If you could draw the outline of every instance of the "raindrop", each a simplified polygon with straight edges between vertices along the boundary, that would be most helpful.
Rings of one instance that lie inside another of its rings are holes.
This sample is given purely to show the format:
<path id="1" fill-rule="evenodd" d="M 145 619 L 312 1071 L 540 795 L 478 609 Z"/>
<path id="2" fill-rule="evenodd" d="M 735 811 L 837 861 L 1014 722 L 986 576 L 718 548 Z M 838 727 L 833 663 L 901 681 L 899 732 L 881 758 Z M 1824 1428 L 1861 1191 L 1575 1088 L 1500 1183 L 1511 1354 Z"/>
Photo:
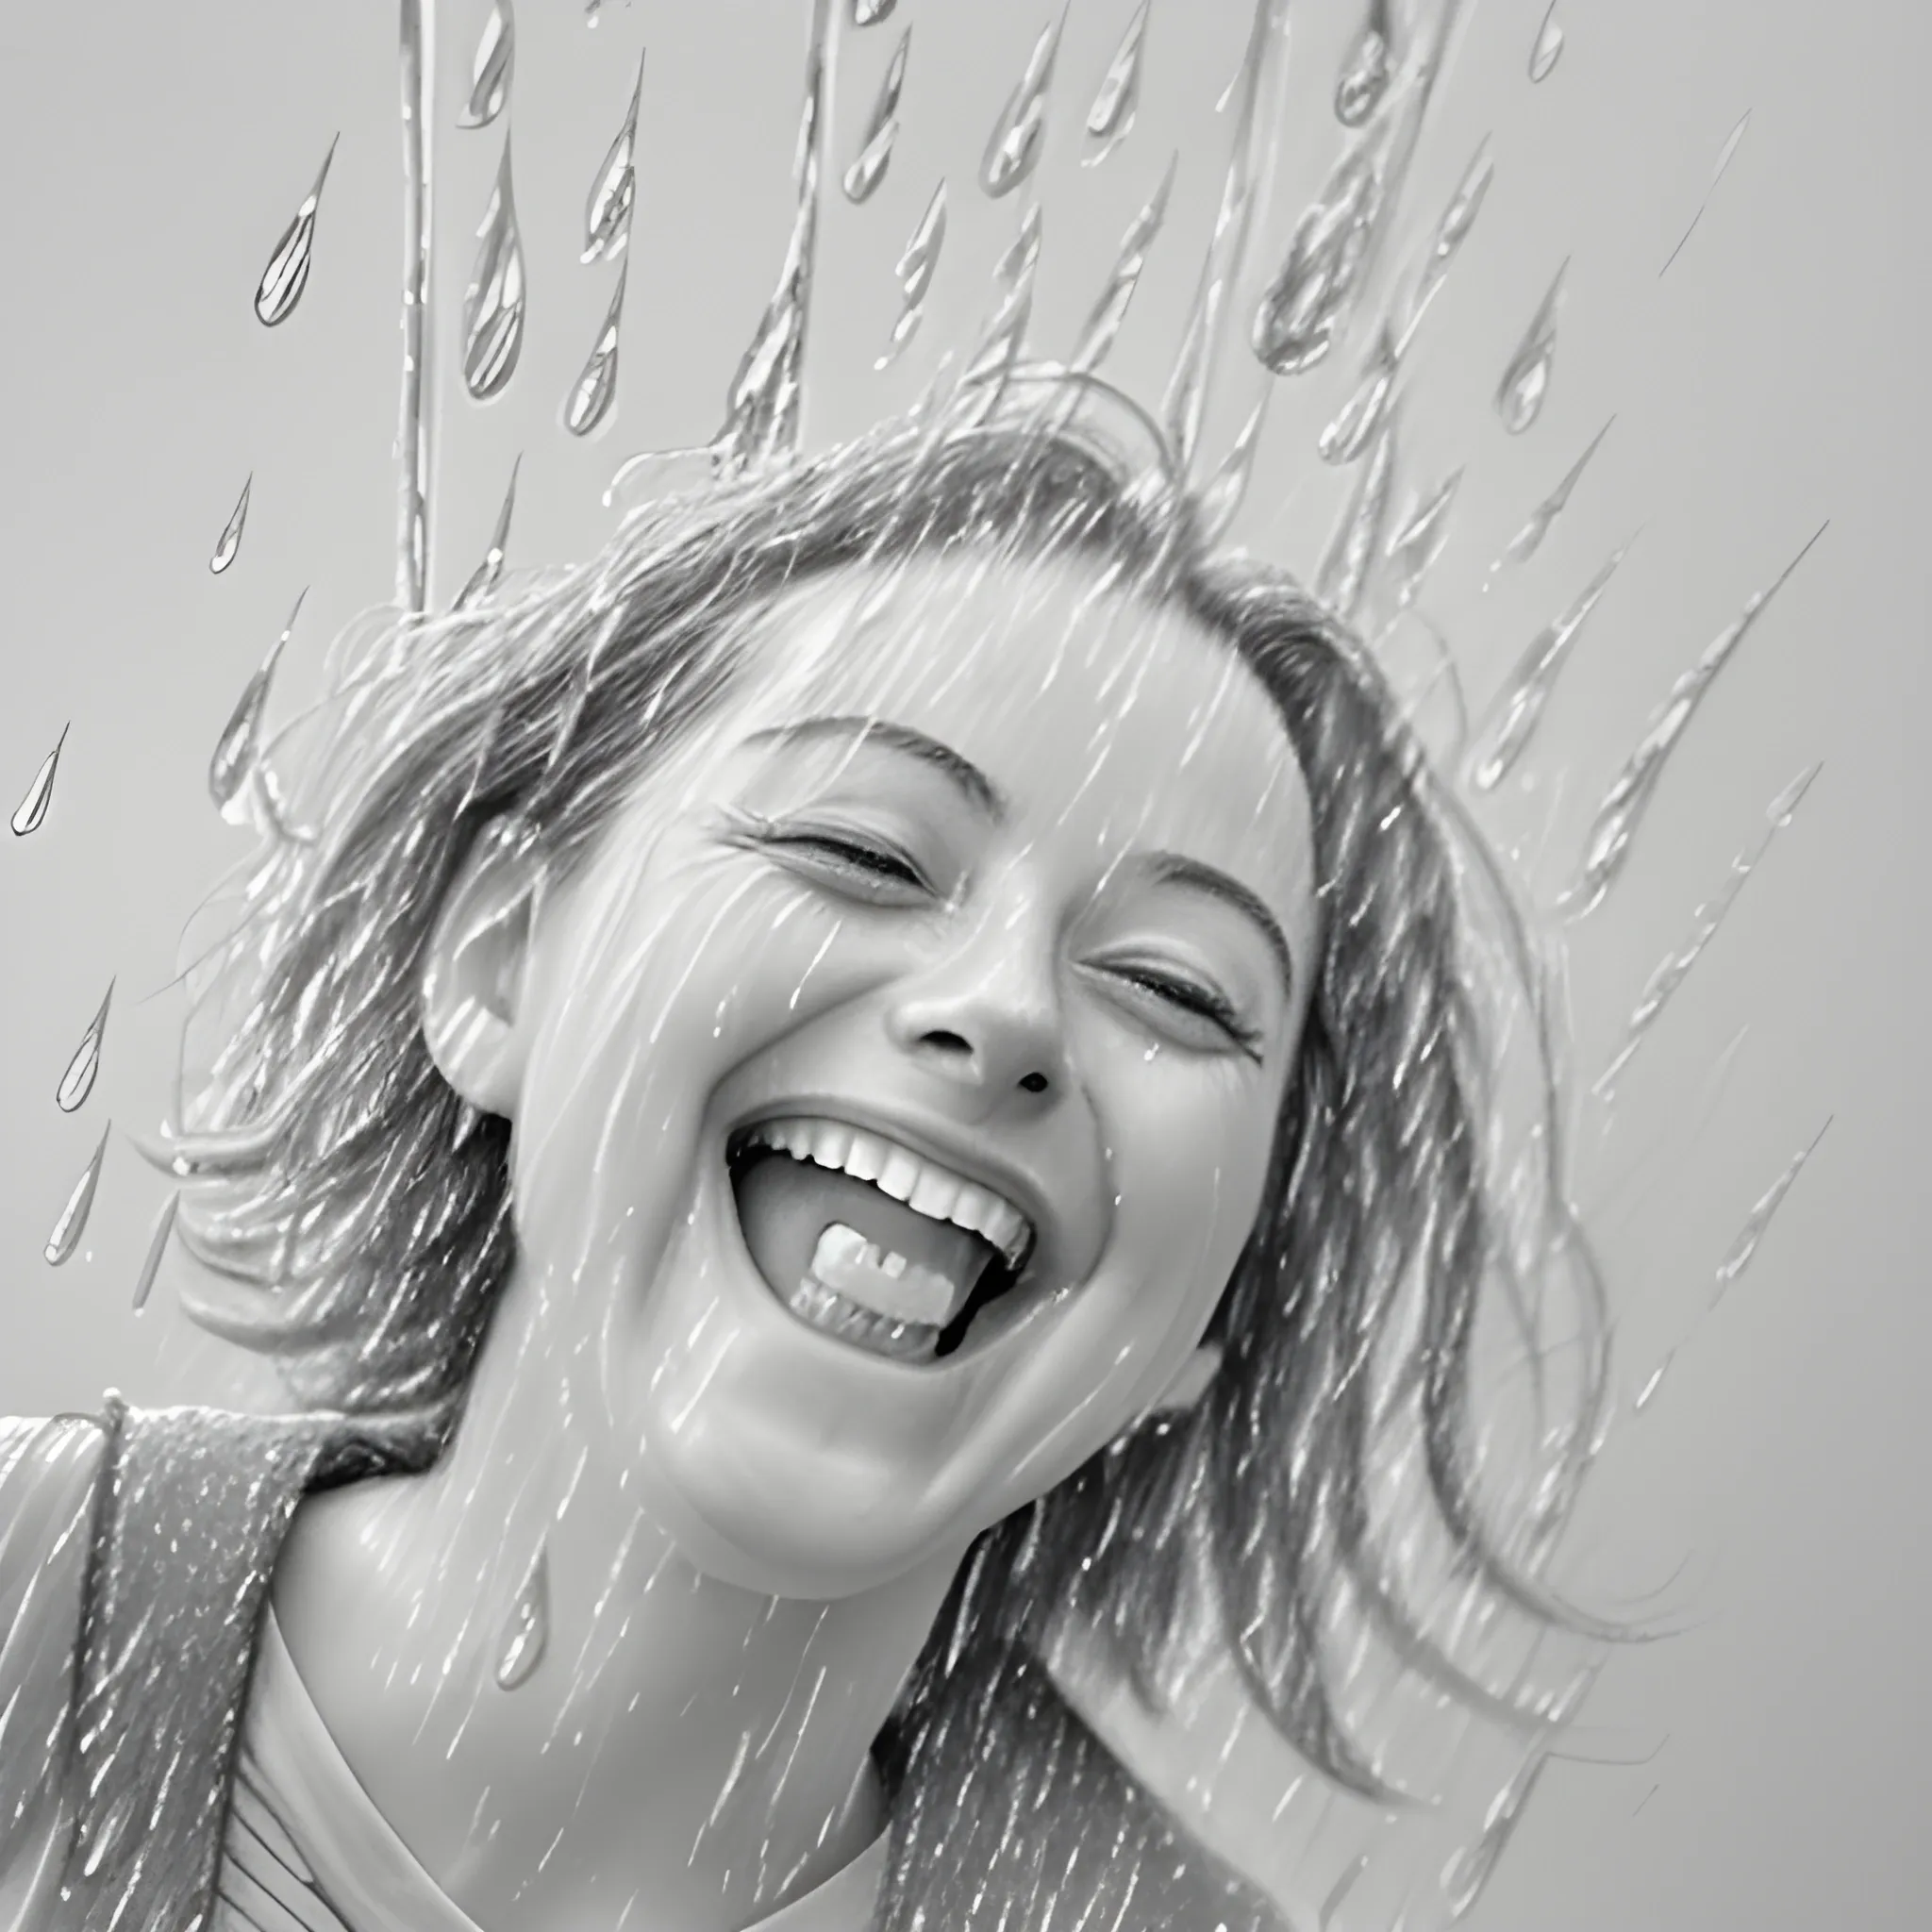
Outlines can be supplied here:
<path id="1" fill-rule="evenodd" d="M 480 128 L 495 121 L 509 96 L 514 55 L 514 26 L 509 0 L 494 0 L 474 58 L 472 86 L 467 105 L 457 125 L 463 128 Z"/>
<path id="2" fill-rule="evenodd" d="M 1587 841 L 1581 875 L 1573 896 L 1576 917 L 1584 915 L 1599 905 L 1624 865 L 1631 840 L 1671 752 L 1709 688 L 1762 612 L 1829 525 L 1813 535 L 1768 588 L 1753 594 L 1737 619 L 1711 641 L 1688 672 L 1679 677 L 1602 801 Z"/>
<path id="3" fill-rule="evenodd" d="M 1560 266 L 1499 384 L 1494 404 L 1506 428 L 1512 434 L 1523 434 L 1537 421 L 1547 392 L 1556 344 L 1556 321 L 1567 262 Z"/>
<path id="4" fill-rule="evenodd" d="M 1581 475 L 1614 422 L 1614 416 L 1600 429 L 1553 491 L 1536 508 L 1512 539 L 1491 571 L 1501 568 L 1504 563 L 1523 563 L 1537 552 L 1555 521 L 1563 512 Z"/>
<path id="5" fill-rule="evenodd" d="M 1742 1228 L 1716 1269 L 1714 1299 L 1721 1297 L 1751 1262 L 1774 1216 L 1803 1169 L 1832 1124 L 1829 1116 L 1809 1143 L 1798 1152 L 1753 1208 Z"/>
<path id="6" fill-rule="evenodd" d="M 1041 31 L 1020 81 L 1015 86 L 992 131 L 982 161 L 981 185 L 988 194 L 996 198 L 1011 192 L 1030 175 L 1040 154 L 1044 131 L 1047 99 L 1064 14 Z"/>
<path id="7" fill-rule="evenodd" d="M 1265 295 L 1256 318 L 1251 342 L 1257 357 L 1275 375 L 1301 374 L 1325 358 L 1344 321 L 1361 273 L 1383 196 L 1377 163 L 1365 144 L 1345 158 L 1330 179 L 1322 197 L 1305 212 L 1297 225 L 1285 264 Z"/>
<path id="8" fill-rule="evenodd" d="M 279 241 L 264 271 L 254 300 L 258 318 L 267 326 L 276 325 L 291 313 L 306 288 L 309 274 L 315 221 L 321 196 L 339 137 L 333 138 L 312 188 Z"/>
<path id="9" fill-rule="evenodd" d="M 1475 1844 L 1452 1857 L 1441 1875 L 1453 1916 L 1459 1918 L 1474 1906 L 1507 1844 L 1541 1775 L 1547 1757 L 1541 1755 L 1530 1760 L 1488 1809 L 1483 1832 Z"/>
<path id="10" fill-rule="evenodd" d="M 886 73 L 858 154 L 841 180 L 845 196 L 856 205 L 865 203 L 886 175 L 898 130 L 897 109 L 902 90 L 909 46 L 910 27 L 903 33 Z"/>
<path id="11" fill-rule="evenodd" d="M 1551 0 L 1531 49 L 1528 63 L 1528 76 L 1533 83 L 1539 83 L 1547 77 L 1557 63 L 1564 45 L 1564 30 L 1556 18 L 1557 0 Z"/>
<path id="12" fill-rule="evenodd" d="M 1124 323 L 1150 247 L 1161 228 L 1174 178 L 1178 156 L 1172 157 L 1158 188 L 1125 232 L 1109 279 L 1086 321 L 1069 367 L 1077 372 L 1091 372 L 1109 353 Z"/>
<path id="13" fill-rule="evenodd" d="M 1384 98 L 1391 76 L 1391 35 L 1388 0 L 1371 0 L 1363 25 L 1345 59 L 1336 86 L 1334 108 L 1338 121 L 1349 128 L 1362 127 Z"/>
<path id="14" fill-rule="evenodd" d="M 1204 539 L 1210 543 L 1225 532 L 1243 500 L 1251 477 L 1255 454 L 1272 390 L 1264 390 L 1260 400 L 1255 405 L 1224 458 L 1200 497 L 1199 519 Z"/>
<path id="15" fill-rule="evenodd" d="M 616 394 L 619 338 L 628 263 L 623 264 L 605 318 L 588 358 L 567 400 L 563 416 L 564 426 L 574 435 L 582 437 L 593 432 L 605 420 Z"/>
<path id="16" fill-rule="evenodd" d="M 1424 575 L 1434 565 L 1446 542 L 1448 521 L 1463 473 L 1458 467 L 1429 496 L 1411 510 L 1389 542 L 1387 553 L 1394 581 L 1398 607 L 1406 608 L 1413 599 Z"/>
<path id="17" fill-rule="evenodd" d="M 460 611 L 488 596 L 496 587 L 502 576 L 521 461 L 521 455 L 513 462 L 511 475 L 484 557 L 458 595 L 453 608 Z"/>
<path id="18" fill-rule="evenodd" d="M 110 980 L 109 987 L 73 1056 L 58 1084 L 56 1098 L 59 1110 L 70 1113 L 78 1109 L 90 1096 L 98 1073 L 103 1038 L 115 983 Z"/>
<path id="19" fill-rule="evenodd" d="M 995 266 L 995 279 L 1004 291 L 996 312 L 960 378 L 961 389 L 981 389 L 980 408 L 989 409 L 996 400 L 1018 358 L 1029 321 L 1034 279 L 1041 249 L 1041 213 L 1037 202 L 1026 208 L 1017 235 Z"/>
<path id="20" fill-rule="evenodd" d="M 1398 352 L 1405 352 L 1427 308 L 1442 285 L 1455 258 L 1474 225 L 1495 173 L 1485 137 L 1470 161 L 1438 225 L 1431 250 L 1419 279 L 1398 344 Z"/>
<path id="21" fill-rule="evenodd" d="M 1316 578 L 1318 599 L 1345 623 L 1353 619 L 1366 586 L 1370 566 L 1381 540 L 1393 481 L 1395 462 L 1395 409 L 1391 405 L 1374 440 L 1351 499 Z"/>
<path id="22" fill-rule="evenodd" d="M 1398 368 L 1398 351 L 1391 331 L 1385 325 L 1357 387 L 1334 420 L 1324 429 L 1318 441 L 1319 455 L 1329 464 L 1343 464 L 1354 461 L 1367 446 L 1379 425 L 1391 397 Z"/>
<path id="23" fill-rule="evenodd" d="M 918 329 L 924 314 L 924 303 L 937 266 L 946 229 L 945 189 L 941 179 L 893 269 L 900 283 L 902 305 L 885 353 L 876 360 L 874 367 L 881 370 L 894 360 Z"/>
<path id="24" fill-rule="evenodd" d="M 635 158 L 645 56 L 641 50 L 637 77 L 625 120 L 598 169 L 587 201 L 585 220 L 586 242 L 579 260 L 586 265 L 601 258 L 615 258 L 627 245 L 635 198 Z"/>
<path id="25" fill-rule="evenodd" d="M 1150 0 L 1141 0 L 1106 71 L 1085 122 L 1086 135 L 1099 145 L 1086 157 L 1083 165 L 1095 166 L 1105 160 L 1132 129 L 1138 113 L 1143 44 Z"/>
<path id="26" fill-rule="evenodd" d="M 540 1544 L 509 1611 L 495 1674 L 497 1685 L 505 1690 L 516 1690 L 529 1678 L 543 1658 L 549 1635 L 547 1546 Z"/>
<path id="27" fill-rule="evenodd" d="M 1641 1413 L 1655 1397 L 1674 1359 L 1675 1350 L 1667 1353 L 1644 1382 L 1634 1398 L 1633 1407 L 1636 1412 Z"/>
<path id="28" fill-rule="evenodd" d="M 180 1195 L 177 1191 L 170 1197 L 159 1216 L 134 1289 L 131 1306 L 136 1313 L 143 1309 L 150 1296 L 171 1237 L 180 1203 Z"/>
<path id="29" fill-rule="evenodd" d="M 1743 136 L 1751 115 L 1748 109 L 1735 125 L 1724 142 L 1713 170 L 1709 184 L 1683 235 L 1659 271 L 1659 277 L 1668 271 L 1690 240 L 1699 223 L 1719 182 L 1729 164 Z"/>
<path id="30" fill-rule="evenodd" d="M 508 130 L 494 185 L 478 234 L 479 246 L 464 305 L 463 376 L 469 393 L 479 401 L 498 394 L 515 372 L 522 345 L 525 321 L 525 265 L 513 198 L 510 142 Z"/>
<path id="31" fill-rule="evenodd" d="M 251 471 L 231 515 L 221 533 L 209 562 L 209 570 L 216 575 L 224 573 L 236 558 L 242 541 L 252 491 L 252 475 Z"/>
<path id="32" fill-rule="evenodd" d="M 256 772 L 259 751 L 259 726 L 272 678 L 281 653 L 288 642 L 306 594 L 306 588 L 296 600 L 287 624 L 258 671 L 251 676 L 216 746 L 209 767 L 209 792 L 222 816 L 231 824 L 242 824 L 247 816 L 244 802 L 249 779 Z"/>
<path id="33" fill-rule="evenodd" d="M 1472 766 L 1472 782 L 1478 791 L 1491 791 L 1513 767 L 1532 738 L 1561 670 L 1584 626 L 1627 552 L 1627 542 L 1611 555 L 1580 594 L 1565 610 L 1539 633 L 1519 661 L 1491 711 L 1491 721 Z"/>
<path id="34" fill-rule="evenodd" d="M 49 1265 L 61 1266 L 74 1255 L 84 1234 L 96 1191 L 111 1127 L 109 1121 L 83 1174 L 75 1183 L 49 1236 L 43 1254 Z"/>
<path id="35" fill-rule="evenodd" d="M 1364 1854 L 1354 1859 L 1328 1891 L 1318 1912 L 1317 1924 L 1320 1932 L 1329 1932 L 1336 1914 L 1369 1865 L 1368 1856 Z"/>
<path id="36" fill-rule="evenodd" d="M 593 29 L 600 24 L 601 10 L 601 0 L 586 0 L 585 14 L 587 27 Z"/>
<path id="37" fill-rule="evenodd" d="M 43 821 L 49 808 L 59 758 L 69 726 L 64 726 L 57 744 L 44 758 L 25 794 L 10 820 L 11 829 L 16 836 L 24 837 L 37 830 Z"/>
<path id="38" fill-rule="evenodd" d="M 862 28 L 884 22 L 892 14 L 897 0 L 852 0 L 852 23 L 857 27 Z"/>

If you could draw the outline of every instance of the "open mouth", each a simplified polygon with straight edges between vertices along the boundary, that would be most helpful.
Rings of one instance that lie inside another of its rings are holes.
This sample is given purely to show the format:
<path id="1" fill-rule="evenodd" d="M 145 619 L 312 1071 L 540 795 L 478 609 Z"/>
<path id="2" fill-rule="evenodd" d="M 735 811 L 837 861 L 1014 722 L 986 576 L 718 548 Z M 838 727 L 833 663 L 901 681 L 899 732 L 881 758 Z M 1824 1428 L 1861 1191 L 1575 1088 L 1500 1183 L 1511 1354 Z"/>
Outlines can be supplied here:
<path id="1" fill-rule="evenodd" d="M 797 1116 L 764 1121 L 733 1136 L 726 1153 L 739 1219 L 748 1251 L 774 1294 L 794 1316 L 824 1334 L 890 1359 L 928 1362 L 957 1350 L 980 1311 L 1015 1289 L 1035 1245 L 1035 1228 L 1024 1213 L 1002 1195 L 879 1134 L 827 1118 Z"/>

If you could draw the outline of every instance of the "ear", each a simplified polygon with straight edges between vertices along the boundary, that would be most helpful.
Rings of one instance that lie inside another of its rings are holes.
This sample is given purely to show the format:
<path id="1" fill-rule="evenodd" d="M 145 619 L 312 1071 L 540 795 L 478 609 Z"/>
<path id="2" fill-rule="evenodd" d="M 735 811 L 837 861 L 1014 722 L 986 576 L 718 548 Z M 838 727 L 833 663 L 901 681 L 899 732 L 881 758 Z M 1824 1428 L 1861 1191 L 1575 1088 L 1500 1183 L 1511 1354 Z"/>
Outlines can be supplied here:
<path id="1" fill-rule="evenodd" d="M 1224 1352 L 1218 1342 L 1204 1342 L 1191 1351 L 1148 1412 L 1152 1415 L 1168 1415 L 1183 1413 L 1193 1408 L 1202 1398 L 1221 1365 Z"/>
<path id="2" fill-rule="evenodd" d="M 434 1063 L 458 1095 L 484 1113 L 512 1116 L 525 1071 L 528 1029 L 522 999 L 541 866 L 503 821 L 485 828 L 465 858 L 445 898 L 425 958 L 422 985 L 423 1035 Z"/>

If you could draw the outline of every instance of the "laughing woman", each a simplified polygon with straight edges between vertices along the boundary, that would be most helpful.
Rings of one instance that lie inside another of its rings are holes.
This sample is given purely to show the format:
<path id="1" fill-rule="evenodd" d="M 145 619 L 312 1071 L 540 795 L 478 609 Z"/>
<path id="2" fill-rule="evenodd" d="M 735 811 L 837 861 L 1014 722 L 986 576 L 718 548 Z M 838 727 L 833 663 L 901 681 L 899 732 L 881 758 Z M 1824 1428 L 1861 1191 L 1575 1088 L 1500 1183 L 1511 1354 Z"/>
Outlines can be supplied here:
<path id="1" fill-rule="evenodd" d="M 1472 998 L 1452 824 L 1362 656 L 1281 575 L 1208 556 L 1188 500 L 1057 412 L 1029 424 L 891 429 L 799 470 L 730 482 L 634 517 L 595 563 L 474 611 L 390 630 L 344 667 L 329 728 L 284 775 L 314 838 L 271 843 L 218 973 L 224 1026 L 169 1152 L 191 1186 L 181 1224 L 209 1273 L 193 1312 L 279 1365 L 291 1412 L 131 1411 L 11 1426 L 0 1453 L 0 1922 L 40 1925 L 510 1932 L 1277 1924 L 1256 1873 L 1200 1844 L 1130 1749 L 1096 1737 L 1051 1660 L 1075 1626 L 1158 1713 L 1174 1656 L 1205 1645 L 1229 1660 L 1264 1728 L 1350 1790 L 1382 1789 L 1341 1710 L 1322 1637 L 1339 1576 L 1369 1566 L 1377 1354 L 1399 1354 L 1438 1531 L 1469 1574 L 1526 1602 L 1473 1493 L 1472 1336 L 1508 1248 L 1486 1178 L 1490 1060 Z"/>

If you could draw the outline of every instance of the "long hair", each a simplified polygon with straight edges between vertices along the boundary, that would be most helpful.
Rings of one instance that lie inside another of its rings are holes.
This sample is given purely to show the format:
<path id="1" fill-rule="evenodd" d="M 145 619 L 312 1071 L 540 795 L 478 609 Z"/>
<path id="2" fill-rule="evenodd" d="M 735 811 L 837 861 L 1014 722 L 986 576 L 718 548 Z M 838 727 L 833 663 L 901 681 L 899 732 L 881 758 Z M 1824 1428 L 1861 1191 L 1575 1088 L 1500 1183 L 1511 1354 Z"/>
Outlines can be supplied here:
<path id="1" fill-rule="evenodd" d="M 1279 1116 L 1260 1214 L 1211 1325 L 1224 1360 L 1199 1405 L 1132 1430 L 1054 1491 L 978 1539 L 876 1754 L 894 1801 L 886 1924 L 966 1924 L 990 1886 L 1011 1924 L 1058 1891 L 1097 1907 L 1188 1861 L 1185 1840 L 1064 1707 L 1041 1663 L 1057 1610 L 1081 1606 L 1141 1695 L 1158 1702 L 1174 1648 L 1206 1618 L 1261 1710 L 1303 1756 L 1352 1790 L 1386 1795 L 1388 1784 L 1343 1722 L 1323 1636 L 1341 1578 L 1401 1650 L 1481 1696 L 1401 1599 L 1373 1499 L 1390 1389 L 1413 1424 L 1428 1511 L 1456 1569 L 1502 1599 L 1546 1607 L 1477 1497 L 1470 1395 L 1475 1325 L 1486 1298 L 1524 1294 L 1522 1261 L 1577 1252 L 1559 1208 L 1544 1200 L 1527 1250 L 1511 1233 L 1491 1149 L 1499 1047 L 1479 996 L 1488 970 L 1526 968 L 1521 945 L 1487 959 L 1472 948 L 1466 905 L 1494 879 L 1417 749 L 1370 657 L 1282 573 L 1211 553 L 1190 498 L 1061 412 L 1018 423 L 901 424 L 786 473 L 733 478 L 633 514 L 602 557 L 468 612 L 373 625 L 345 641 L 306 763 L 260 778 L 274 833 L 237 899 L 242 911 L 198 977 L 212 1051 L 187 1087 L 180 1166 L 196 1177 L 180 1225 L 216 1280 L 190 1302 L 202 1324 L 273 1357 L 303 1400 L 346 1411 L 455 1410 L 512 1256 L 508 1124 L 467 1109 L 431 1064 L 417 1011 L 423 958 L 450 879 L 482 827 L 505 827 L 559 869 L 580 857 L 645 769 L 731 684 L 747 624 L 787 587 L 839 565 L 960 553 L 1024 560 L 1073 555 L 1195 618 L 1254 673 L 1280 715 L 1312 799 L 1320 935 L 1306 1027 Z M 1197 1857 L 1228 1925 L 1272 1924 L 1258 1897 Z M 1077 1844 L 1046 1822 L 1056 1810 L 1080 1820 Z"/>

